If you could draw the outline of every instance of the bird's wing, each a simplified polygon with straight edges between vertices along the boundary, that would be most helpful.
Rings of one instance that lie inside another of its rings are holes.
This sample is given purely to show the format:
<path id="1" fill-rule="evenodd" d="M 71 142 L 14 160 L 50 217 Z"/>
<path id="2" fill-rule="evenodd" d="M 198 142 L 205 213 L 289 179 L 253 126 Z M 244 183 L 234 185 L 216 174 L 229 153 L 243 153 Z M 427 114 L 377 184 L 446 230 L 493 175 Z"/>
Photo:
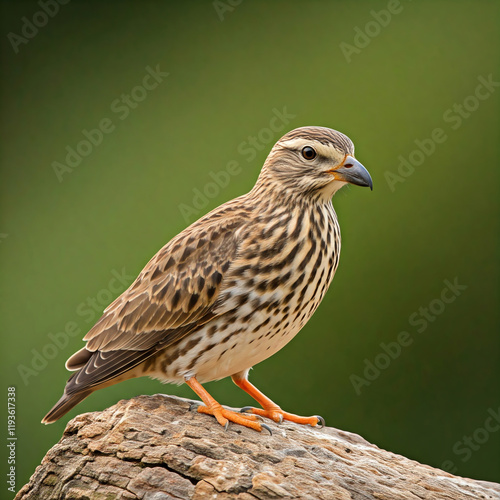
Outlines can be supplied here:
<path id="1" fill-rule="evenodd" d="M 240 215 L 218 218 L 190 226 L 167 244 L 150 260 L 133 284 L 105 310 L 103 316 L 87 334 L 84 339 L 88 342 L 86 347 L 89 351 L 146 350 L 158 344 L 163 347 L 176 341 L 194 328 L 197 328 L 214 317 L 213 307 L 217 300 L 224 277 L 236 256 L 238 249 L 237 231 L 247 220 Z"/>
<path id="2" fill-rule="evenodd" d="M 87 342 L 86 347 L 72 356 L 65 365 L 71 370 L 80 370 L 69 379 L 64 392 L 70 394 L 78 393 L 108 382 L 138 365 L 161 349 L 175 342 L 220 314 L 216 304 L 227 272 L 238 253 L 238 231 L 248 220 L 248 215 L 240 211 L 236 214 L 213 212 L 182 232 L 161 249 L 149 262 L 131 286 L 108 307 L 100 319 L 84 338 Z"/>

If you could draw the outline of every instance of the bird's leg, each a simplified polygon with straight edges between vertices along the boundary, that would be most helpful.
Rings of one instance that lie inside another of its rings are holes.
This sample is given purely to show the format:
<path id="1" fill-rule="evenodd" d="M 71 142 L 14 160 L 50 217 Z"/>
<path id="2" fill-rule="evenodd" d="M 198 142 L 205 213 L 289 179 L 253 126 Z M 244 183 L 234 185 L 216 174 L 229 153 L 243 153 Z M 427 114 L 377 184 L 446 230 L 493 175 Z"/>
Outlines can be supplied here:
<path id="1" fill-rule="evenodd" d="M 232 376 L 233 382 L 247 393 L 262 406 L 262 409 L 258 408 L 248 407 L 243 408 L 242 411 L 247 411 L 257 415 L 269 418 L 279 423 L 286 420 L 301 424 L 307 424 L 314 426 L 320 424 L 324 427 L 324 419 L 318 416 L 304 417 L 285 412 L 276 404 L 261 392 L 244 377 Z"/>
<path id="2" fill-rule="evenodd" d="M 258 417 L 253 415 L 243 415 L 240 413 L 223 408 L 204 388 L 196 379 L 194 376 L 186 380 L 187 385 L 198 395 L 205 404 L 205 406 L 199 406 L 197 409 L 198 412 L 214 416 L 220 424 L 227 429 L 230 421 L 258 431 L 261 431 L 263 427 L 269 430 L 267 426 L 256 421 Z"/>

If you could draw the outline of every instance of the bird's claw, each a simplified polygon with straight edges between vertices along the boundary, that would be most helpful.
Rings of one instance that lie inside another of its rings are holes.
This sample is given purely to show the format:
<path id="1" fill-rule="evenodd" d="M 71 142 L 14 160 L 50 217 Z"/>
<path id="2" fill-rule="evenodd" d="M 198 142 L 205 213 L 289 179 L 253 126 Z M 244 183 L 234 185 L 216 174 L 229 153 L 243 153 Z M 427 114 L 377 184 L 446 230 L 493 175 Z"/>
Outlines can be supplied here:
<path id="1" fill-rule="evenodd" d="M 227 432 L 229 428 L 230 423 L 228 419 L 226 423 L 224 426 L 224 431 Z"/>
<path id="2" fill-rule="evenodd" d="M 252 406 L 245 406 L 240 409 L 240 413 L 245 413 L 250 412 L 259 417 L 266 417 L 271 419 L 277 423 L 282 424 L 284 420 L 290 420 L 290 421 L 302 424 L 309 424 L 313 426 L 317 425 L 320 429 L 326 426 L 324 418 L 318 415 L 311 417 L 301 417 L 283 412 L 280 408 L 269 410 L 257 409 Z M 261 423 L 261 426 L 265 428 L 272 434 L 271 429 L 266 425 Z M 313 417 L 317 419 L 317 424 L 312 421 Z"/>
<path id="3" fill-rule="evenodd" d="M 271 428 L 265 424 L 261 423 L 261 427 L 267 430 L 272 437 L 273 434 Z"/>
<path id="4" fill-rule="evenodd" d="M 189 410 L 190 412 L 194 410 L 198 410 L 197 409 L 200 405 L 199 403 L 193 402 L 191 404 L 190 402 Z"/>
<path id="5" fill-rule="evenodd" d="M 315 416 L 318 420 L 317 426 L 320 428 L 324 428 L 326 425 L 324 418 L 318 415 L 315 415 Z"/>

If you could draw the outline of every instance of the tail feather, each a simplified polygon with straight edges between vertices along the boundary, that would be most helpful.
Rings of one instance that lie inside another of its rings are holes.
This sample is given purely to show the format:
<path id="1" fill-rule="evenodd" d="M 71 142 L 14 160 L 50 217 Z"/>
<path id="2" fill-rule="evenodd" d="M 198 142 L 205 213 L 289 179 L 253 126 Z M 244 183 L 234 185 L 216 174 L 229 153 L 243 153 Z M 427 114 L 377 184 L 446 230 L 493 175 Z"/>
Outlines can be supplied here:
<path id="1" fill-rule="evenodd" d="M 67 381 L 63 396 L 43 419 L 42 423 L 48 424 L 56 421 L 64 415 L 94 391 L 117 383 L 121 381 L 143 375 L 142 370 L 136 369 L 143 362 L 155 354 L 157 349 L 153 348 L 143 351 L 124 350 L 91 352 L 84 348 L 73 355 L 68 361 L 66 367 L 74 372 Z"/>
<path id="2" fill-rule="evenodd" d="M 56 421 L 68 412 L 75 406 L 93 392 L 93 390 L 89 390 L 78 393 L 69 395 L 65 393 L 43 419 L 41 423 L 48 424 L 52 423 Z"/>

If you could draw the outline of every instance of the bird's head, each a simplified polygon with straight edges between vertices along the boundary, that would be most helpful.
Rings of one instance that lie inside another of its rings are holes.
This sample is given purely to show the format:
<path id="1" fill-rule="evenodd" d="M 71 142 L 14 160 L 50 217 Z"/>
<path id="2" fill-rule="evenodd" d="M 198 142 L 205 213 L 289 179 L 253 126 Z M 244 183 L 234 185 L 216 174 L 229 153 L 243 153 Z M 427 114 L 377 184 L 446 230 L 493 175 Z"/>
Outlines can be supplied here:
<path id="1" fill-rule="evenodd" d="M 354 145 L 348 137 L 337 131 L 325 127 L 309 126 L 295 129 L 284 135 L 273 147 L 262 169 L 260 181 L 272 184 L 279 189 L 293 190 L 298 193 L 318 195 L 329 198 L 342 187 L 348 183 L 372 188 L 372 180 L 370 175 L 363 165 L 354 158 Z"/>

